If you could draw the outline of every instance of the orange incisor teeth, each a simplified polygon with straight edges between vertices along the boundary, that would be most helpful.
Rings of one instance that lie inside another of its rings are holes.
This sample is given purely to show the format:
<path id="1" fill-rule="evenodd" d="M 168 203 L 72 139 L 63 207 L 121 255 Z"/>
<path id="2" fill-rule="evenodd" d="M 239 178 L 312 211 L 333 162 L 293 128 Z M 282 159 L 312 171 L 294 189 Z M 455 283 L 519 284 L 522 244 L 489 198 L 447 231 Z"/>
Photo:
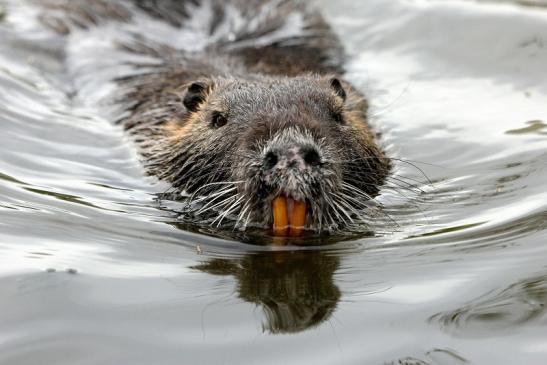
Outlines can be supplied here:
<path id="1" fill-rule="evenodd" d="M 272 201 L 273 221 L 273 232 L 275 236 L 283 236 L 287 234 L 288 228 L 287 199 L 283 196 L 278 196 Z"/>
<path id="2" fill-rule="evenodd" d="M 272 200 L 273 222 L 273 232 L 275 236 L 300 236 L 305 226 L 307 210 L 307 204 L 303 201 L 296 201 L 290 198 L 283 196 L 278 196 Z"/>
<path id="3" fill-rule="evenodd" d="M 293 205 L 292 214 L 290 221 L 290 232 L 289 232 L 291 236 L 300 236 L 304 228 L 306 219 L 306 215 L 307 207 L 306 202 L 302 201 L 294 201 Z"/>

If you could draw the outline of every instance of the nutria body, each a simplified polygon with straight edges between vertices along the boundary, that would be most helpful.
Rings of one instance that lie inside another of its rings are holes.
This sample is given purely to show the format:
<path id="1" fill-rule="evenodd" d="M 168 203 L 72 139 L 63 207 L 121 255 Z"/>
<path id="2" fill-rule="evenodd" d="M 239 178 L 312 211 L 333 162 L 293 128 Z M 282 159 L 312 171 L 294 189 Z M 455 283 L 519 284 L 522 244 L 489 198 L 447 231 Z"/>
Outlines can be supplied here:
<path id="1" fill-rule="evenodd" d="M 271 205 L 279 200 L 288 213 L 277 215 L 292 225 L 291 215 L 300 215 L 306 230 L 329 232 L 342 229 L 347 223 L 362 219 L 368 200 L 376 196 L 390 169 L 389 161 L 379 147 L 367 122 L 367 99 L 340 76 L 343 71 L 343 52 L 340 42 L 319 14 L 301 1 L 186 0 L 108 2 L 103 0 L 84 1 L 48 0 L 43 3 L 42 22 L 56 32 L 81 39 L 98 35 L 96 29 L 111 27 L 123 35 L 100 44 L 110 43 L 122 71 L 108 77 L 117 87 L 106 99 L 118 106 L 118 120 L 136 142 L 148 172 L 170 183 L 176 197 L 189 196 L 196 221 L 242 229 L 252 226 L 267 228 L 278 225 Z M 155 27 L 163 27 L 164 40 L 154 33 Z M 301 202 L 304 214 L 293 212 Z M 97 65 L 93 72 L 101 76 Z M 95 51 L 91 46 L 87 56 Z M 281 227 L 281 234 L 289 233 Z"/>

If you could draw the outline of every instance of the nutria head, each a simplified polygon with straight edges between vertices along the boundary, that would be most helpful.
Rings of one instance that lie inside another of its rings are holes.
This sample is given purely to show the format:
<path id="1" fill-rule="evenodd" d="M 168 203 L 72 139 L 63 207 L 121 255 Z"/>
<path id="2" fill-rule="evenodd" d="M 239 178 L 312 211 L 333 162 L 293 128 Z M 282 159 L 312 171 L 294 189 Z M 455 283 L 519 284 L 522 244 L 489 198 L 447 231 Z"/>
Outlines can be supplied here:
<path id="1" fill-rule="evenodd" d="M 198 79 L 185 85 L 179 98 L 182 104 L 181 114 L 166 124 L 167 145 L 162 146 L 164 158 L 156 160 L 155 173 L 170 181 L 175 189 L 191 194 L 194 210 L 198 217 L 216 224 L 227 223 L 234 228 L 241 229 L 251 226 L 273 228 L 276 235 L 299 235 L 303 229 L 319 232 L 327 232 L 339 229 L 348 223 L 361 219 L 368 200 L 376 195 L 389 170 L 389 162 L 377 145 L 366 121 L 367 101 L 348 84 L 333 76 L 305 75 L 291 78 L 258 76 L 242 79 L 221 77 Z"/>

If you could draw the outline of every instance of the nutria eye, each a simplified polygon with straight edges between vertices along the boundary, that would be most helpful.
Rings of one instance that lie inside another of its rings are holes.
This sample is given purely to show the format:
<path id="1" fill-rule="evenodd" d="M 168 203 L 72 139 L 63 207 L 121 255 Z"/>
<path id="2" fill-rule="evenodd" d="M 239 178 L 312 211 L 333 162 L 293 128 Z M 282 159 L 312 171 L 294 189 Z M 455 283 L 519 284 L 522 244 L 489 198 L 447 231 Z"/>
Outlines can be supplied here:
<path id="1" fill-rule="evenodd" d="M 212 117 L 212 126 L 215 128 L 219 128 L 227 124 L 228 121 L 226 117 L 220 113 L 219 112 L 215 112 Z"/>
<path id="2" fill-rule="evenodd" d="M 342 113 L 338 112 L 334 112 L 332 115 L 332 119 L 336 122 L 340 124 L 342 124 L 344 123 L 344 119 L 343 118 Z"/>

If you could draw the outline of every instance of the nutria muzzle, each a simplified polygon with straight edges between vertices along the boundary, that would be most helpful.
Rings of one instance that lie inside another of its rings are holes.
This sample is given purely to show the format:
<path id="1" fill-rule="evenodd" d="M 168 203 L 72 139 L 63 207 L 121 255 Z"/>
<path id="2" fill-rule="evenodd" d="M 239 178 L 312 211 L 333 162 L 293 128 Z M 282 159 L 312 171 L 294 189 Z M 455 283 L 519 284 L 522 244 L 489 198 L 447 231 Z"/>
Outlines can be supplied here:
<path id="1" fill-rule="evenodd" d="M 246 184 L 247 190 L 241 193 L 255 200 L 255 209 L 253 215 L 256 221 L 263 221 L 265 225 L 269 227 L 275 236 L 299 236 L 306 230 L 317 230 L 321 220 L 321 213 L 327 205 L 325 197 L 329 195 L 332 190 L 337 188 L 336 180 L 339 175 L 329 162 L 332 158 L 332 154 L 327 147 L 319 143 L 321 139 L 313 135 L 311 131 L 300 127 L 292 126 L 278 131 L 271 139 L 263 143 L 261 152 L 255 160 L 249 164 L 250 168 L 246 170 L 246 175 L 249 182 Z"/>
<path id="2" fill-rule="evenodd" d="M 298 186 L 301 182 L 306 180 L 303 175 L 307 174 L 312 175 L 317 173 L 313 169 L 321 169 L 321 155 L 314 143 L 310 141 L 306 141 L 306 143 L 284 145 L 278 141 L 274 141 L 273 145 L 278 145 L 268 150 L 265 155 L 263 167 L 266 172 L 265 177 L 271 181 L 277 178 L 281 184 L 278 189 L 284 191 L 272 200 L 272 231 L 275 236 L 299 236 L 305 228 L 309 211 L 306 199 L 310 199 L 303 190 Z M 305 140 L 305 136 L 299 136 L 300 138 Z M 273 179 L 270 174 L 277 175 Z"/>

